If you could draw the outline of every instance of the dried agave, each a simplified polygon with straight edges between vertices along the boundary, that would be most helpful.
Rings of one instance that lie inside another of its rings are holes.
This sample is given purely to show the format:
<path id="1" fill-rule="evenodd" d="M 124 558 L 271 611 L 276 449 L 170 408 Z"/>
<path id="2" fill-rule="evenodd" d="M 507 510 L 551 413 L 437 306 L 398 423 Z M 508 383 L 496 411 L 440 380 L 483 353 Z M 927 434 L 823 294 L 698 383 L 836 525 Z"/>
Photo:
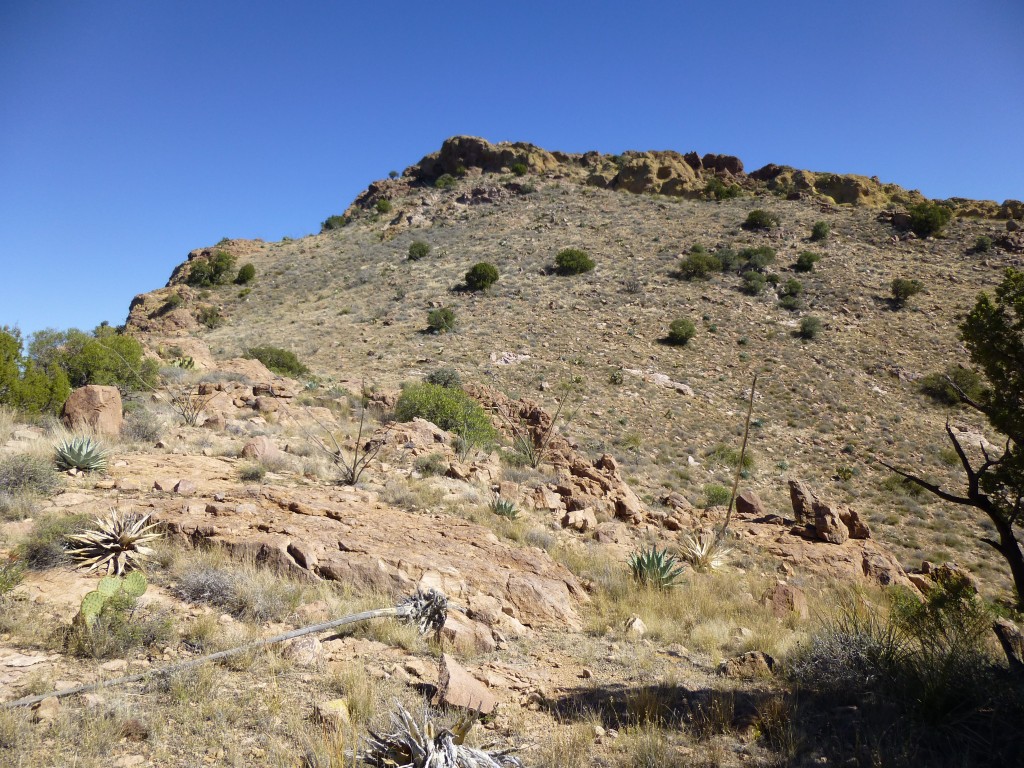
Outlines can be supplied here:
<path id="1" fill-rule="evenodd" d="M 67 440 L 62 440 L 55 448 L 55 462 L 58 468 L 62 470 L 76 469 L 84 472 L 103 471 L 107 468 L 108 455 L 100 443 L 89 437 L 77 436 Z"/>
<path id="2" fill-rule="evenodd" d="M 685 535 L 682 555 L 697 571 L 706 571 L 715 570 L 725 565 L 733 549 L 723 545 L 715 533 L 708 531 L 702 531 L 695 536 Z"/>
<path id="3" fill-rule="evenodd" d="M 638 551 L 631 556 L 628 563 L 633 578 L 642 585 L 665 589 L 675 586 L 679 577 L 682 573 L 683 569 L 674 556 L 670 555 L 667 550 L 659 550 L 656 545 L 652 545 L 649 549 Z"/>
<path id="4" fill-rule="evenodd" d="M 391 716 L 395 731 L 382 736 L 371 731 L 362 758 L 367 764 L 381 768 L 522 768 L 522 764 L 505 751 L 489 752 L 466 746 L 464 741 L 480 713 L 474 712 L 463 717 L 450 729 L 439 727 L 425 715 L 422 726 L 398 703 Z"/>
<path id="5" fill-rule="evenodd" d="M 117 575 L 133 570 L 141 570 L 145 562 L 153 555 L 153 551 L 148 545 L 161 538 L 163 534 L 157 530 L 157 524 L 149 524 L 150 515 L 141 516 L 112 509 L 108 517 L 96 519 L 94 529 L 70 536 L 67 541 L 76 547 L 68 551 L 69 556 L 90 571 L 103 567 Z"/>

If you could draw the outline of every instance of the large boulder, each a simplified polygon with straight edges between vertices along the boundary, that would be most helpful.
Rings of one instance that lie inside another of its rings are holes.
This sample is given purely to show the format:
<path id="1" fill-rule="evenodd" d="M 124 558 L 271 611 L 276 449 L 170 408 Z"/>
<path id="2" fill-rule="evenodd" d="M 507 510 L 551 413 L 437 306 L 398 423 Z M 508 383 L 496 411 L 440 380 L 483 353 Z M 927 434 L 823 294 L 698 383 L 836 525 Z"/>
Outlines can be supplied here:
<path id="1" fill-rule="evenodd" d="M 73 391 L 66 402 L 62 412 L 62 420 L 65 426 L 74 431 L 92 431 L 98 434 L 113 436 L 119 435 L 123 424 L 122 402 L 118 389 L 112 386 L 88 385 Z"/>

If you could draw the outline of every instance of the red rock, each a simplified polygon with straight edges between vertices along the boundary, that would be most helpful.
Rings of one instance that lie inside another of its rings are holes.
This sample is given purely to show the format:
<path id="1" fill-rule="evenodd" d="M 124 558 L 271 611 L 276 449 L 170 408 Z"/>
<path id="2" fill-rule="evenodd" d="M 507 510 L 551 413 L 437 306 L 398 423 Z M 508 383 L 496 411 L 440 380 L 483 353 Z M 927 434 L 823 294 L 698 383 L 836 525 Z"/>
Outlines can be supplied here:
<path id="1" fill-rule="evenodd" d="M 448 654 L 443 654 L 439 663 L 437 691 L 432 701 L 433 706 L 446 705 L 476 711 L 486 715 L 494 711 L 498 701 L 485 685 L 471 675 Z"/>
<path id="2" fill-rule="evenodd" d="M 111 386 L 88 385 L 73 391 L 65 403 L 62 412 L 63 423 L 70 429 L 76 431 L 84 431 L 91 430 L 100 434 L 115 436 L 119 435 L 123 424 L 122 403 L 118 388 Z"/>
<path id="3" fill-rule="evenodd" d="M 459 649 L 467 653 L 480 652 L 491 652 L 497 647 L 490 630 L 482 624 L 453 611 L 448 614 L 440 634 Z"/>
<path id="4" fill-rule="evenodd" d="M 735 502 L 736 514 L 758 517 L 762 517 L 766 515 L 766 511 L 763 503 L 756 493 L 749 489 L 745 489 L 737 495 Z"/>
<path id="5" fill-rule="evenodd" d="M 799 618 L 805 620 L 809 617 L 809 609 L 805 593 L 798 587 L 779 581 L 774 587 L 766 591 L 761 600 L 762 604 L 770 608 L 777 618 L 785 618 L 792 613 L 796 613 Z"/>
<path id="6" fill-rule="evenodd" d="M 282 458 L 282 453 L 268 436 L 258 436 L 248 441 L 243 447 L 242 452 L 242 456 L 251 460 L 259 461 L 266 460 L 272 460 Z"/>

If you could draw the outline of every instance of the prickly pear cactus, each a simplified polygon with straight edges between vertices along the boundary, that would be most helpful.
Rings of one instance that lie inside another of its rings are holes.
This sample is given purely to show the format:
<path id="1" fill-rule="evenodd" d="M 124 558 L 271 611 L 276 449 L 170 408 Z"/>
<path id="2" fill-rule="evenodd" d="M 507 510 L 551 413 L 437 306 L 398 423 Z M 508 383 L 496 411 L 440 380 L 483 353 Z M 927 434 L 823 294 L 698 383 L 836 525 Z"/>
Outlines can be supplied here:
<path id="1" fill-rule="evenodd" d="M 125 576 L 121 582 L 121 588 L 131 599 L 136 599 L 142 596 L 146 591 L 148 584 L 146 577 L 141 571 L 132 571 Z"/>
<path id="2" fill-rule="evenodd" d="M 107 596 L 98 591 L 91 591 L 84 596 L 81 604 L 80 611 L 81 620 L 88 626 L 92 625 L 100 613 L 107 598 Z"/>
<path id="3" fill-rule="evenodd" d="M 122 579 L 111 576 L 107 576 L 100 580 L 99 584 L 97 586 L 97 591 L 105 597 L 112 597 L 122 586 Z"/>

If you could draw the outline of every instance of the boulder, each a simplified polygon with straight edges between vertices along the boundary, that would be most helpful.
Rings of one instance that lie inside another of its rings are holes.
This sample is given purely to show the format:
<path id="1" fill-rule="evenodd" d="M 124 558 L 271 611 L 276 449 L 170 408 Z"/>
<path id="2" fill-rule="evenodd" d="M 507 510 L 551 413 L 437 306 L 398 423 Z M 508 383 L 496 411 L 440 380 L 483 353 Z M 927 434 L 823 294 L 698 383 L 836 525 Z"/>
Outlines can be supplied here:
<path id="1" fill-rule="evenodd" d="M 814 512 L 813 507 L 814 495 L 810 490 L 802 481 L 794 480 L 789 480 L 789 486 L 792 508 L 795 516 L 798 523 L 811 523 L 814 519 Z"/>
<path id="2" fill-rule="evenodd" d="M 751 651 L 724 661 L 718 667 L 718 674 L 732 678 L 749 678 L 768 677 L 772 675 L 775 664 L 773 657 L 761 651 Z"/>
<path id="3" fill-rule="evenodd" d="M 839 517 L 848 530 L 850 538 L 857 539 L 866 539 L 870 538 L 870 531 L 866 523 L 862 520 L 857 512 L 848 506 L 841 506 L 838 510 Z"/>
<path id="4" fill-rule="evenodd" d="M 497 705 L 497 700 L 484 684 L 475 678 L 452 657 L 444 653 L 439 661 L 437 690 L 431 703 L 435 706 L 445 705 L 479 712 L 484 715 L 492 713 Z"/>
<path id="5" fill-rule="evenodd" d="M 597 526 L 597 520 L 593 511 L 589 508 L 585 508 L 580 510 L 571 510 L 566 512 L 561 521 L 562 526 L 581 533 L 594 530 Z"/>
<path id="6" fill-rule="evenodd" d="M 446 639 L 457 649 L 465 653 L 488 652 L 495 650 L 496 644 L 490 630 L 481 623 L 468 618 L 456 612 L 449 612 L 440 634 Z"/>
<path id="7" fill-rule="evenodd" d="M 243 446 L 241 454 L 244 457 L 254 461 L 272 461 L 284 458 L 281 452 L 269 437 L 263 436 L 259 436 L 250 440 Z"/>
<path id="8" fill-rule="evenodd" d="M 766 510 L 762 501 L 754 491 L 746 489 L 737 495 L 735 502 L 735 507 L 737 514 L 763 518 L 766 514 Z"/>
<path id="9" fill-rule="evenodd" d="M 775 586 L 765 592 L 761 600 L 762 604 L 770 608 L 775 616 L 781 619 L 795 613 L 800 619 L 805 620 L 809 617 L 809 608 L 805 593 L 799 587 L 783 582 L 777 582 Z"/>
<path id="10" fill-rule="evenodd" d="M 1017 674 L 1024 673 L 1024 635 L 1016 624 L 1004 618 L 997 618 L 993 628 L 1002 646 L 1010 667 Z"/>
<path id="11" fill-rule="evenodd" d="M 65 426 L 74 431 L 85 431 L 90 430 L 96 433 L 113 436 L 119 435 L 123 424 L 122 403 L 118 388 L 111 386 L 89 385 L 73 390 L 62 410 L 62 419 Z"/>
<path id="12" fill-rule="evenodd" d="M 842 544 L 850 538 L 849 530 L 840 517 L 839 513 L 827 505 L 816 501 L 813 505 L 815 533 L 820 540 L 835 544 Z"/>

